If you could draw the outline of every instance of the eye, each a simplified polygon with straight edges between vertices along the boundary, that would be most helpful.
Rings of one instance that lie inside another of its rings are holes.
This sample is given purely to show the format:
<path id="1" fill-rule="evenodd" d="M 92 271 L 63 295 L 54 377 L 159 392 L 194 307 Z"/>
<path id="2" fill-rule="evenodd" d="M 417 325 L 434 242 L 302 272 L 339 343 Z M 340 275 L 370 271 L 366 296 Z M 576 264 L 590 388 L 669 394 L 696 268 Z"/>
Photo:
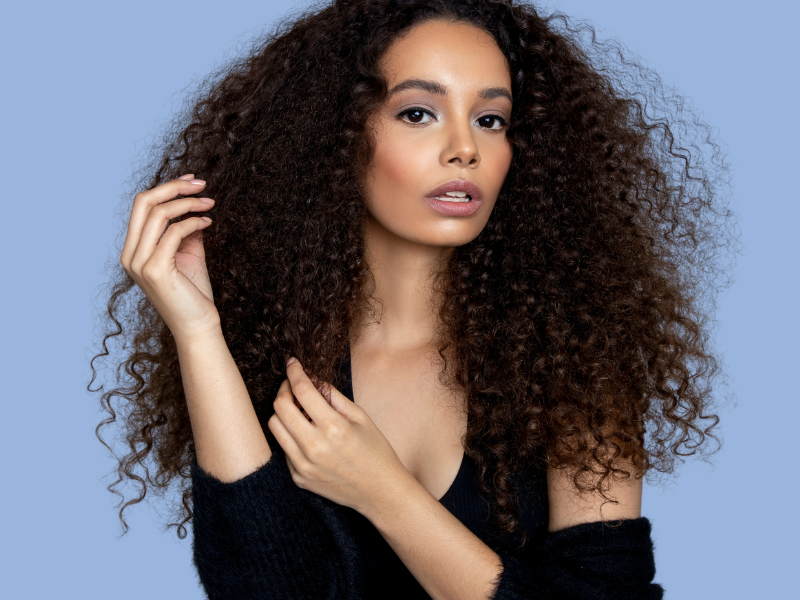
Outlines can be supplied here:
<path id="1" fill-rule="evenodd" d="M 494 131 L 498 131 L 504 128 L 508 125 L 507 121 L 498 115 L 486 115 L 479 118 L 477 122 L 486 121 L 495 121 L 499 123 L 499 127 L 486 127 L 486 128 Z"/>
<path id="2" fill-rule="evenodd" d="M 429 122 L 423 122 L 417 119 L 422 119 L 424 114 L 430 115 L 431 117 L 435 116 L 429 111 L 420 107 L 413 107 L 402 111 L 404 112 L 399 113 L 398 117 L 403 118 L 403 120 L 412 125 L 425 125 Z M 404 119 L 404 115 L 409 115 L 410 121 Z"/>
<path id="3" fill-rule="evenodd" d="M 401 112 L 397 116 L 412 126 L 426 126 L 431 121 L 423 121 L 424 115 L 428 115 L 435 118 L 431 112 L 421 107 L 412 107 Z M 486 115 L 479 118 L 477 122 L 481 123 L 482 121 L 487 124 L 480 124 L 482 128 L 493 131 L 499 131 L 505 128 L 508 124 L 506 120 L 498 115 Z M 492 121 L 500 125 L 496 127 L 488 126 Z M 407 114 L 409 118 L 405 118 Z"/>

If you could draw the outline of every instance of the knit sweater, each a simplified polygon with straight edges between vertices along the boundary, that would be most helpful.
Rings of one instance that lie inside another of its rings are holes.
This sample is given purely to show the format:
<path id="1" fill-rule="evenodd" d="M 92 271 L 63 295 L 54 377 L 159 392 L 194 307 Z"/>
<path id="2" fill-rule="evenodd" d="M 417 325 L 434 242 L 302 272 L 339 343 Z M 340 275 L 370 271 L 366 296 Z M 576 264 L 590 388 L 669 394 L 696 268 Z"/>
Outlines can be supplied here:
<path id="1" fill-rule="evenodd" d="M 277 447 L 269 461 L 256 471 L 235 482 L 222 482 L 200 469 L 196 462 L 192 464 L 193 492 L 193 553 L 194 563 L 209 600 L 247 599 L 338 600 L 373 600 L 363 595 L 362 559 L 353 529 L 342 513 L 346 508 L 294 484 L 282 451 Z M 645 517 L 609 524 L 602 522 L 581 524 L 548 534 L 541 542 L 519 551 L 498 550 L 503 569 L 493 600 L 567 599 L 638 600 L 662 599 L 662 587 L 652 583 L 655 569 L 650 523 Z M 392 598 L 390 589 L 381 598 Z"/>
<path id="2" fill-rule="evenodd" d="M 399 598 L 406 600 L 431 600 L 371 523 L 356 511 L 294 485 L 283 450 L 269 431 L 265 431 L 273 454 L 267 463 L 237 482 L 222 482 L 193 463 L 191 468 L 193 503 L 193 561 L 209 600 L 235 599 L 368 600 Z M 503 564 L 499 582 L 491 600 L 553 599 L 632 600 L 662 599 L 663 589 L 652 581 L 656 572 L 649 520 L 645 518 L 583 524 L 548 533 L 546 526 L 546 486 L 535 474 L 519 479 L 523 526 L 530 540 L 521 551 L 507 538 L 493 534 L 487 521 L 481 523 L 474 466 L 466 455 L 456 480 L 440 502 L 498 554 Z M 341 391 L 352 400 L 349 378 Z"/>

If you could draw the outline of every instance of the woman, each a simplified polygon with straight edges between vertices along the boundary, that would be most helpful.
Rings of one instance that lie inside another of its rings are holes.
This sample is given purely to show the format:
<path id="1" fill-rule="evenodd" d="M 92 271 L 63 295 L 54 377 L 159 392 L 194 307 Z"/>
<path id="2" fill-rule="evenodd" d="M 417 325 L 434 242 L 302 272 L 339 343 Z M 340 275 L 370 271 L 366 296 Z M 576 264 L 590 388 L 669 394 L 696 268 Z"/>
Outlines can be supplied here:
<path id="1" fill-rule="evenodd" d="M 356 1 L 337 1 L 286 24 L 213 80 L 172 134 L 152 175 L 134 199 L 109 313 L 117 328 L 104 341 L 127 332 L 134 342 L 124 364 L 134 384 L 104 393 L 109 425 L 117 419 L 109 398 L 121 395 L 130 453 L 120 460 L 119 474 L 143 484 L 139 502 L 150 485 L 163 490 L 179 475 L 184 483 L 180 534 L 193 518 L 195 565 L 210 598 L 658 598 L 649 521 L 641 516 L 642 477 L 651 470 L 670 471 L 675 458 L 702 450 L 718 418 L 709 412 L 716 362 L 709 348 L 706 303 L 728 216 L 715 187 L 722 163 L 702 164 L 675 141 L 669 119 L 652 120 L 619 75 L 581 50 L 579 31 L 527 4 L 502 1 Z M 127 329 L 119 322 L 122 298 L 137 286 L 143 293 Z M 151 454 L 159 471 L 145 480 L 132 471 Z"/>

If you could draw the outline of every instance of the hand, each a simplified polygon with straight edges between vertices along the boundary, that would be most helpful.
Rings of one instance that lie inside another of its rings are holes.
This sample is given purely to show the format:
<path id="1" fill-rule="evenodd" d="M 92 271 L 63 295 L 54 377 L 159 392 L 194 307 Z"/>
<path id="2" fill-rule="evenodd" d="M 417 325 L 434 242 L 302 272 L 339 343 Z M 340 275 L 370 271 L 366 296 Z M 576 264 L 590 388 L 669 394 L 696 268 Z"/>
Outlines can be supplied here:
<path id="1" fill-rule="evenodd" d="M 287 365 L 287 379 L 282 382 L 274 403 L 275 414 L 268 420 L 268 427 L 284 451 L 292 479 L 296 485 L 363 514 L 381 494 L 410 475 L 390 444 L 365 411 L 325 381 L 320 384 L 321 393 L 304 371 L 300 362 L 293 358 Z M 300 408 L 294 403 L 296 395 Z"/>
<path id="2" fill-rule="evenodd" d="M 134 201 L 125 242 L 120 258 L 121 264 L 152 303 L 176 338 L 201 335 L 219 327 L 219 315 L 213 302 L 213 296 L 205 260 L 202 232 L 212 221 L 206 217 L 192 217 L 166 226 L 168 221 L 191 211 L 204 211 L 213 207 L 214 201 L 208 198 L 186 198 L 174 200 L 175 196 L 196 194 L 206 187 L 204 181 L 195 179 L 192 173 L 136 195 Z"/>

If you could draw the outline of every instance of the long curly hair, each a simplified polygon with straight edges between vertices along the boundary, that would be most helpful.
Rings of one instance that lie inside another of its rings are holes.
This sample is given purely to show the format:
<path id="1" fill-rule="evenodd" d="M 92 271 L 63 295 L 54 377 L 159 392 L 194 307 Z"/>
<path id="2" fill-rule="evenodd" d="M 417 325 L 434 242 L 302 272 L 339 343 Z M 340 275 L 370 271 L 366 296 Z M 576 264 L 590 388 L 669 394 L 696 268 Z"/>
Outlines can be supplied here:
<path id="1" fill-rule="evenodd" d="M 441 381 L 466 393 L 469 429 L 462 441 L 480 476 L 480 491 L 490 501 L 496 527 L 506 533 L 520 528 L 515 475 L 530 467 L 569 469 L 577 490 L 606 493 L 608 479 L 672 473 L 676 462 L 694 454 L 704 458 L 720 446 L 712 430 L 718 423 L 719 383 L 725 383 L 719 357 L 714 354 L 715 302 L 719 290 L 729 285 L 737 244 L 736 214 L 729 209 L 729 167 L 711 131 L 678 93 L 617 42 L 597 42 L 593 28 L 558 13 L 542 16 L 533 4 L 511 0 L 340 0 L 307 9 L 280 22 L 203 82 L 154 147 L 120 213 L 129 215 L 133 195 L 188 172 L 208 182 L 204 195 L 215 198 L 214 224 L 203 233 L 209 273 L 225 338 L 269 439 L 267 423 L 290 353 L 318 378 L 339 385 L 351 329 L 363 317 L 374 283 L 364 257 L 363 227 L 368 212 L 359 185 L 375 146 L 366 122 L 386 97 L 386 78 L 378 66 L 384 50 L 400 34 L 428 18 L 468 21 L 491 34 L 509 62 L 514 103 L 507 135 L 514 150 L 511 166 L 486 228 L 471 242 L 456 248 L 435 283 L 442 298 L 437 343 L 442 359 Z M 102 348 L 92 359 L 89 391 L 102 392 L 101 406 L 108 414 L 95 430 L 99 439 L 118 459 L 117 478 L 107 489 L 125 498 L 116 488 L 124 479 L 139 487 L 118 513 L 143 500 L 149 486 L 158 496 L 177 486 L 182 501 L 173 506 L 179 539 L 192 516 L 190 469 L 195 453 L 175 342 L 167 325 L 116 260 L 108 285 Z M 114 389 L 90 388 L 96 379 L 95 359 L 115 365 Z M 119 458 L 101 436 L 100 429 L 116 423 L 128 453 Z"/>

